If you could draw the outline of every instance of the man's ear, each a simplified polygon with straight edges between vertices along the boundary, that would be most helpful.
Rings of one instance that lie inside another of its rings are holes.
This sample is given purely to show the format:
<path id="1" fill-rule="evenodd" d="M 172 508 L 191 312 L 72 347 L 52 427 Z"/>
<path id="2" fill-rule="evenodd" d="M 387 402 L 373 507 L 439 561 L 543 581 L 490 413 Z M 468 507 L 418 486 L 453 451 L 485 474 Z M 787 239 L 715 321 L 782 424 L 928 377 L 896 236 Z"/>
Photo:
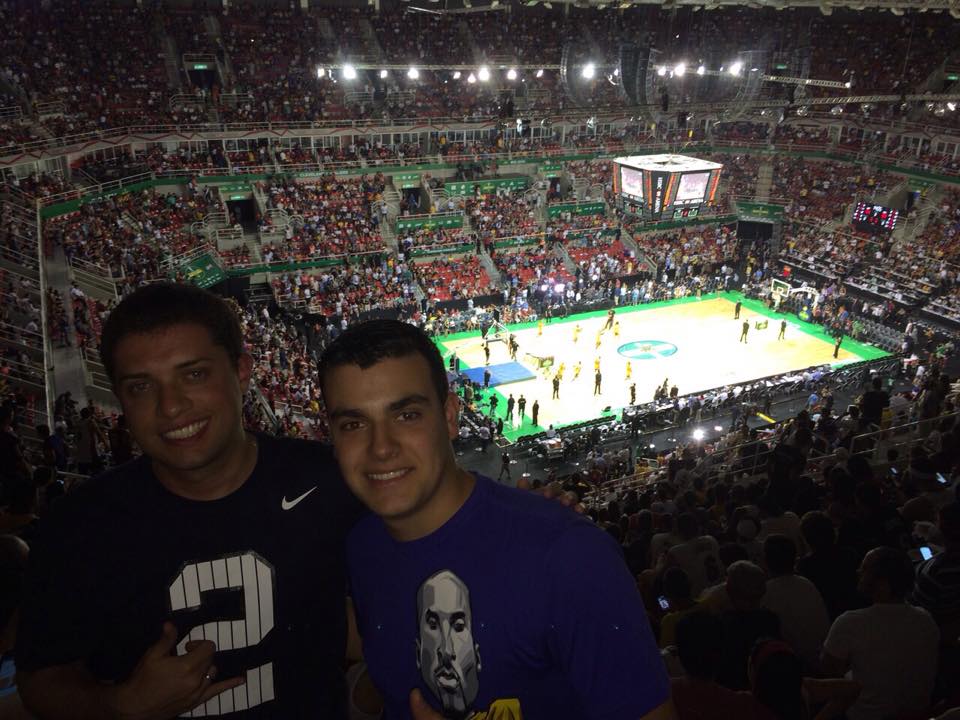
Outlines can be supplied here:
<path id="1" fill-rule="evenodd" d="M 448 394 L 444 403 L 444 414 L 450 440 L 456 439 L 459 435 L 459 421 L 460 401 L 456 393 L 451 390 Z"/>

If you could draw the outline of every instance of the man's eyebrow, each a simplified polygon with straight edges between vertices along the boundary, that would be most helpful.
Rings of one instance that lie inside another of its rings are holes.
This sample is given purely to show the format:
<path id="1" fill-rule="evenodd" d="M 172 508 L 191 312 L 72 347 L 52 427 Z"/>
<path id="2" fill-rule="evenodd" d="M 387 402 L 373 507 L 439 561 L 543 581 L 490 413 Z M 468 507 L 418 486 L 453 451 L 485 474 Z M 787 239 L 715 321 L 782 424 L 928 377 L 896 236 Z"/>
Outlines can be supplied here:
<path id="1" fill-rule="evenodd" d="M 212 361 L 212 358 L 204 357 L 200 357 L 184 361 L 174 366 L 174 369 L 179 370 L 185 369 L 198 364 Z M 144 372 L 139 373 L 127 373 L 120 376 L 119 375 L 118 382 L 135 379 L 141 379 L 150 377 L 150 373 Z"/>
<path id="2" fill-rule="evenodd" d="M 390 403 L 387 407 L 388 411 L 393 412 L 403 409 L 412 405 L 425 404 L 429 403 L 429 398 L 422 394 L 416 393 L 412 393 Z M 340 408 L 328 409 L 328 419 L 333 420 L 345 417 L 361 418 L 367 415 L 359 409 L 346 407 L 348 408 Z"/>
<path id="3" fill-rule="evenodd" d="M 414 393 L 403 397 L 389 404 L 388 409 L 392 411 L 399 410 L 410 405 L 417 404 L 424 404 L 429 402 L 429 398 L 424 395 L 418 393 Z"/>

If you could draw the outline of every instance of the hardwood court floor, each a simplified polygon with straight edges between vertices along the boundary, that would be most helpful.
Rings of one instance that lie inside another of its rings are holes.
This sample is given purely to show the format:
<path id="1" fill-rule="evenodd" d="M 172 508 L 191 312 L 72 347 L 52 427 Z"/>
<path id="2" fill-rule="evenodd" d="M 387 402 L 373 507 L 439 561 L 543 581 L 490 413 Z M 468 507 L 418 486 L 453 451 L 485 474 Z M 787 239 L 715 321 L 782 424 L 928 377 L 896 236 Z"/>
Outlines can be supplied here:
<path id="1" fill-rule="evenodd" d="M 833 341 L 820 327 L 790 316 L 771 313 L 762 303 L 744 299 L 739 321 L 733 318 L 738 293 L 725 293 L 698 298 L 688 298 L 617 309 L 618 334 L 608 331 L 601 333 L 599 349 L 596 340 L 606 321 L 606 311 L 581 314 L 546 324 L 526 323 L 510 326 L 519 344 L 517 360 L 536 372 L 536 364 L 529 354 L 554 357 L 553 367 L 539 372 L 534 379 L 498 386 L 498 416 L 505 416 L 508 394 L 527 399 L 526 416 L 521 424 L 515 410 L 514 422 L 505 421 L 505 434 L 510 440 L 547 429 L 550 424 L 559 427 L 620 411 L 629 401 L 629 386 L 635 382 L 637 403 L 651 401 L 656 388 L 666 379 L 685 394 L 826 363 L 837 365 L 888 355 L 884 351 L 844 338 L 837 360 L 833 360 Z M 455 350 L 463 368 L 484 365 L 483 343 L 479 333 L 461 333 L 436 340 L 445 358 Z M 491 364 L 511 361 L 506 342 L 491 342 Z M 552 378 L 563 363 L 563 375 L 558 399 L 552 399 Z M 602 379 L 601 394 L 594 395 L 594 362 L 599 358 Z M 540 404 L 538 427 L 533 427 L 530 416 L 535 398 Z M 744 320 L 751 322 L 746 345 L 738 341 Z M 782 318 L 788 322 L 784 340 L 777 340 Z M 763 330 L 755 326 L 766 319 L 769 325 Z M 574 369 L 578 362 L 583 366 L 577 378 Z M 627 363 L 631 364 L 631 378 L 627 378 Z M 489 414 L 489 408 L 481 404 L 480 409 Z"/>

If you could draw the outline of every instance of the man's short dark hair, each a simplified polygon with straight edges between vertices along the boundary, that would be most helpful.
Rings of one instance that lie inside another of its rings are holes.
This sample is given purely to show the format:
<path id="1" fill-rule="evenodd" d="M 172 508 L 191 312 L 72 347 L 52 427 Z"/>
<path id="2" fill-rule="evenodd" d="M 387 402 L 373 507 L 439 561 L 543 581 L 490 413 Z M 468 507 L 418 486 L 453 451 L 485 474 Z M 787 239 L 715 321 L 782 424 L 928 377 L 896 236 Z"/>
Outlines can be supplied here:
<path id="1" fill-rule="evenodd" d="M 151 333 L 179 324 L 193 324 L 207 328 L 213 342 L 226 350 L 232 364 L 237 367 L 243 351 L 243 338 L 240 323 L 235 313 L 221 298 L 208 291 L 192 285 L 163 282 L 150 284 L 141 287 L 123 299 L 110 313 L 104 325 L 100 347 L 101 358 L 108 376 L 115 383 L 114 354 L 119 343 L 129 335 Z"/>
<path id="2" fill-rule="evenodd" d="M 811 511 L 804 514 L 800 526 L 802 534 L 808 545 L 815 551 L 826 551 L 835 544 L 835 530 L 831 518 L 821 511 Z"/>
<path id="3" fill-rule="evenodd" d="M 696 611 L 683 616 L 678 622 L 676 628 L 676 640 L 679 659 L 688 675 L 696 679 L 711 680 L 715 678 L 722 660 L 724 643 L 724 631 L 722 622 L 716 615 L 703 611 Z"/>
<path id="4" fill-rule="evenodd" d="M 769 572 L 778 575 L 794 573 L 797 553 L 795 544 L 791 538 L 781 534 L 771 534 L 764 541 L 763 547 L 765 561 Z"/>
<path id="5" fill-rule="evenodd" d="M 915 570 L 912 562 L 906 552 L 898 548 L 888 547 L 881 547 L 871 551 L 872 571 L 875 578 L 886 582 L 893 597 L 902 600 L 913 589 L 915 580 Z"/>
<path id="6" fill-rule="evenodd" d="M 398 320 L 376 319 L 350 326 L 327 347 L 321 358 L 319 369 L 320 385 L 324 389 L 327 376 L 333 369 L 347 365 L 356 365 L 365 370 L 386 359 L 394 359 L 417 355 L 421 356 L 428 364 L 431 380 L 440 403 L 445 404 L 449 391 L 446 371 L 441 354 L 429 336 L 417 327 Z"/>

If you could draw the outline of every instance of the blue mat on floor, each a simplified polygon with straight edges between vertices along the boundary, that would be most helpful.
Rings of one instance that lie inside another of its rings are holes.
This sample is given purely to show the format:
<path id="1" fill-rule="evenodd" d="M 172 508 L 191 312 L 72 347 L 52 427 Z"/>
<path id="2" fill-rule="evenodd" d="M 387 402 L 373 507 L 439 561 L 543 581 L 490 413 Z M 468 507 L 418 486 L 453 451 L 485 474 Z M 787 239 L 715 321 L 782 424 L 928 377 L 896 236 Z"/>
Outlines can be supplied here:
<path id="1" fill-rule="evenodd" d="M 509 362 L 466 369 L 460 372 L 465 375 L 474 383 L 483 384 L 484 371 L 488 369 L 491 374 L 490 387 L 532 379 L 536 377 L 535 373 L 519 362 Z"/>

